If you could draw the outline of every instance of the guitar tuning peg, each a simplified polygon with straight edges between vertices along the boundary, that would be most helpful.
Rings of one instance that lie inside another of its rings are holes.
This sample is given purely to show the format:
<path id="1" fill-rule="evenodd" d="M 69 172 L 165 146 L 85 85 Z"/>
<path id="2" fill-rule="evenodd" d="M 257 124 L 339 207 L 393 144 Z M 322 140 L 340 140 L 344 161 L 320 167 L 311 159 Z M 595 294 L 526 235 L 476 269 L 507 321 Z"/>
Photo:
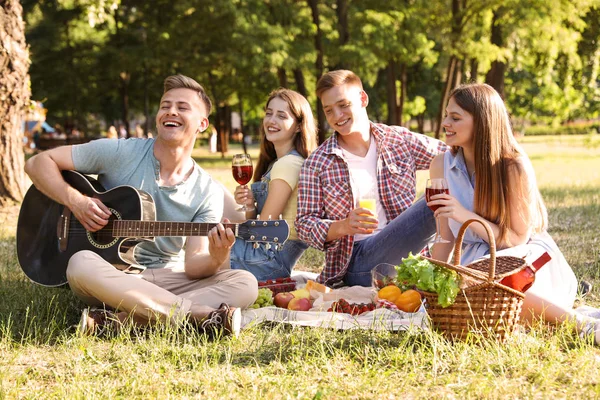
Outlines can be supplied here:
<path id="1" fill-rule="evenodd" d="M 258 242 L 256 242 L 253 244 L 253 248 L 255 249 L 258 249 L 260 245 Z"/>
<path id="2" fill-rule="evenodd" d="M 260 214 L 257 214 L 256 219 L 260 219 Z"/>
<path id="3" fill-rule="evenodd" d="M 275 250 L 277 251 L 281 251 L 282 249 L 282 245 L 278 244 L 275 245 Z"/>
<path id="4" fill-rule="evenodd" d="M 279 218 L 277 219 L 281 219 L 279 220 L 283 219 L 283 218 L 282 214 L 279 214 Z"/>
<path id="5" fill-rule="evenodd" d="M 270 215 L 269 214 L 268 220 L 271 221 L 272 220 L 272 216 Z"/>
<path id="6" fill-rule="evenodd" d="M 268 251 L 271 247 L 271 244 L 267 243 L 266 245 L 265 243 L 265 247 Z"/>

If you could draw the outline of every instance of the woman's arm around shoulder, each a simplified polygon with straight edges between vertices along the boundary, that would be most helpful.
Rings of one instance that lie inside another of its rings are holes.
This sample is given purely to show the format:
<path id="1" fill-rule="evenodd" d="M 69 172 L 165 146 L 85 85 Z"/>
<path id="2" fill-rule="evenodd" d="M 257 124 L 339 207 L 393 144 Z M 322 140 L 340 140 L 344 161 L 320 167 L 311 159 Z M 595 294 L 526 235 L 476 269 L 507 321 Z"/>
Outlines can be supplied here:
<path id="1" fill-rule="evenodd" d="M 409 144 L 411 153 L 415 161 L 415 164 L 418 170 L 425 170 L 429 168 L 433 158 L 437 157 L 438 155 L 442 155 L 442 166 L 443 164 L 443 155 L 449 148 L 443 141 L 421 134 L 407 131 L 405 137 Z"/>

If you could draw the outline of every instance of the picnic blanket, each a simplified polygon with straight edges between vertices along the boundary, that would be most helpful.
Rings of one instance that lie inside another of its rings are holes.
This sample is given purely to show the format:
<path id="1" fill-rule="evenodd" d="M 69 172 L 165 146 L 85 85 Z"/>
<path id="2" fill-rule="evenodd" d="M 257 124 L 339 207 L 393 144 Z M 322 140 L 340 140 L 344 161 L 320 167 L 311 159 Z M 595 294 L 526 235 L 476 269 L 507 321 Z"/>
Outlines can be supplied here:
<path id="1" fill-rule="evenodd" d="M 292 325 L 339 329 L 364 329 L 398 331 L 412 329 L 428 329 L 428 318 L 423 306 L 417 313 L 406 313 L 401 311 L 384 308 L 379 308 L 372 311 L 355 316 L 348 314 L 327 311 L 334 302 L 342 298 L 351 303 L 367 303 L 373 301 L 374 289 L 360 286 L 354 286 L 333 290 L 329 293 L 323 293 L 312 290 L 310 295 L 314 306 L 308 311 L 293 311 L 272 306 L 258 309 L 247 309 L 242 312 L 242 327 L 245 328 L 264 321 L 280 322 Z"/>

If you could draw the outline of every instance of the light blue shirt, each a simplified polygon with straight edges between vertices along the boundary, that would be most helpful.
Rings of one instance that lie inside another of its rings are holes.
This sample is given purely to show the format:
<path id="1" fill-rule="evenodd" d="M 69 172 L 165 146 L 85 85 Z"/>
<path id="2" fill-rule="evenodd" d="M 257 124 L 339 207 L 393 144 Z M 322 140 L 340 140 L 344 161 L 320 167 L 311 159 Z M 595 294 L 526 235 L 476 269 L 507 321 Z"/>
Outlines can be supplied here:
<path id="1" fill-rule="evenodd" d="M 462 148 L 454 155 L 448 150 L 444 156 L 444 176 L 448 184 L 450 194 L 457 199 L 464 208 L 473 212 L 474 208 L 474 197 L 475 175 L 469 176 L 463 155 Z M 479 258 L 489 253 L 489 244 L 471 230 L 467 228 L 463 241 L 461 257 L 461 264 L 466 265 Z M 452 219 L 448 219 L 448 225 L 454 237 L 456 238 L 462 224 Z"/>
<path id="2" fill-rule="evenodd" d="M 72 156 L 75 169 L 82 173 L 97 174 L 99 181 L 107 191 L 117 186 L 131 186 L 149 193 L 154 200 L 156 208 L 156 220 L 161 221 L 196 222 L 215 223 L 222 219 L 224 196 L 221 187 L 201 168 L 194 161 L 194 169 L 188 178 L 174 186 L 159 186 L 158 182 L 159 178 L 160 164 L 153 154 L 155 139 L 133 139 L 98 139 L 85 144 L 73 146 Z M 138 263 L 149 268 L 161 268 L 173 263 L 183 263 L 184 257 L 185 237 L 157 237 L 154 242 L 142 242 L 136 247 L 135 258 Z"/>
<path id="3" fill-rule="evenodd" d="M 532 262 L 547 251 L 551 257 L 551 261 L 537 272 L 534 285 L 528 290 L 544 298 L 552 298 L 554 303 L 566 308 L 572 308 L 577 290 L 577 280 L 571 268 L 553 239 L 547 232 L 533 234 L 525 244 L 501 250 L 496 252 L 496 256 L 506 256 L 524 257 L 528 262 Z M 450 151 L 446 152 L 444 158 L 444 175 L 448 183 L 450 193 L 467 209 L 473 212 L 475 176 L 469 176 L 461 149 L 456 155 L 452 155 Z M 471 230 L 467 229 L 463 241 L 461 259 L 461 265 L 467 265 L 480 258 L 489 254 L 489 244 Z M 528 159 L 524 158 L 523 164 L 529 179 L 530 190 L 537 190 L 534 171 Z M 453 235 L 457 237 L 461 224 L 449 218 L 448 223 Z"/>

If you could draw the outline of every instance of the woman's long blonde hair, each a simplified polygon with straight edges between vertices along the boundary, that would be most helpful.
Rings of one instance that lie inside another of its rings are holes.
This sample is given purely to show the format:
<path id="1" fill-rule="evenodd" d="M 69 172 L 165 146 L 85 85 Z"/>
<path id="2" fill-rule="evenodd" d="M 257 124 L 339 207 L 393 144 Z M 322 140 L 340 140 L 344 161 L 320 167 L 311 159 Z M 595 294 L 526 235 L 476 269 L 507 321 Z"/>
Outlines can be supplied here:
<path id="1" fill-rule="evenodd" d="M 530 165 L 529 159 L 514 138 L 508 113 L 503 101 L 495 89 L 486 84 L 468 84 L 456 88 L 450 95 L 459 106 L 473 117 L 473 135 L 474 139 L 475 175 L 474 213 L 499 225 L 500 231 L 498 242 L 510 244 L 507 237 L 510 226 L 510 205 L 509 196 L 518 196 L 518 201 L 522 201 L 531 210 L 529 220 L 534 233 L 545 229 L 547 225 L 547 211 L 537 186 L 532 189 L 524 183 L 528 181 L 524 165 Z M 459 148 L 452 148 L 454 154 Z M 512 182 L 515 176 L 519 181 Z"/>
<path id="2" fill-rule="evenodd" d="M 279 98 L 287 103 L 291 113 L 299 126 L 299 131 L 296 135 L 294 141 L 294 148 L 303 158 L 307 158 L 310 153 L 317 147 L 317 129 L 311 108 L 306 98 L 297 92 L 289 89 L 279 88 L 270 93 L 269 97 L 265 105 L 265 110 L 272 99 Z M 278 158 L 273 144 L 266 139 L 264 128 L 262 121 L 259 130 L 261 139 L 260 154 L 253 178 L 255 182 L 260 180 L 272 162 Z"/>

